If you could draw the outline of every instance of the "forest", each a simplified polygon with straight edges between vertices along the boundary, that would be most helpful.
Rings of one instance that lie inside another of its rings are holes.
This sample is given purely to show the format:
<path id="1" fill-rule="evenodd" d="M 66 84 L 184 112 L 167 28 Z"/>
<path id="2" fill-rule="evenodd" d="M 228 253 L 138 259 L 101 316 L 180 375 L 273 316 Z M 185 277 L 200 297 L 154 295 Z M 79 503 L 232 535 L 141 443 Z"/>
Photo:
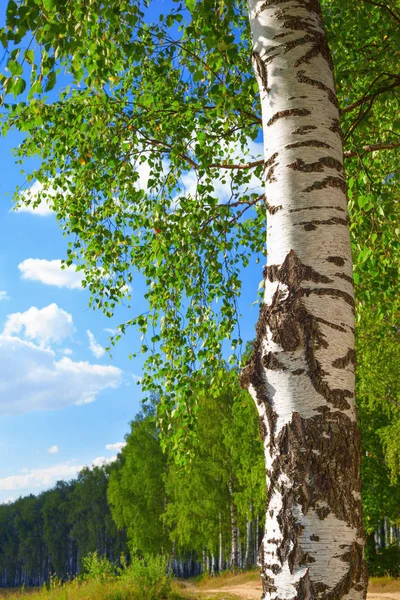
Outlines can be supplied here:
<path id="1" fill-rule="evenodd" d="M 256 410 L 249 394 L 239 388 L 237 372 L 224 369 L 221 385 L 198 398 L 195 457 L 187 468 L 177 466 L 173 453 L 162 452 L 156 420 L 157 397 L 153 396 L 131 423 L 125 446 L 114 463 L 104 467 L 84 468 L 76 479 L 69 482 L 60 481 L 53 489 L 0 506 L 0 587 L 39 586 L 55 576 L 67 580 L 85 571 L 85 558 L 93 552 L 105 557 L 116 566 L 135 557 L 164 555 L 174 576 L 186 578 L 205 573 L 213 575 L 225 570 L 238 571 L 256 566 L 265 517 L 264 461 Z M 394 396 L 399 385 L 398 362 L 400 358 L 394 335 L 392 347 L 389 339 L 381 339 L 379 358 L 386 351 L 384 363 L 360 353 L 359 407 L 363 447 L 362 473 L 363 485 L 363 514 L 368 537 L 367 555 L 370 574 L 400 576 L 400 483 L 396 464 L 391 463 L 386 441 L 393 424 L 391 402 L 382 403 L 376 398 L 383 377 Z M 362 364 L 372 374 L 370 380 L 362 376 Z M 360 334 L 360 350 L 366 339 Z"/>
<path id="2" fill-rule="evenodd" d="M 22 136 L 14 156 L 23 167 L 26 184 L 14 192 L 15 209 L 50 207 L 68 243 L 62 267 L 82 274 L 82 287 L 90 292 L 90 307 L 112 320 L 127 306 L 130 313 L 111 334 L 109 353 L 129 330 L 136 335 L 132 358 L 144 357 L 141 387 L 148 400 L 131 424 L 124 448 L 111 466 L 83 470 L 76 480 L 0 507 L 1 535 L 0 573 L 3 586 L 39 585 L 54 572 L 64 580 L 81 572 L 94 552 L 118 565 L 163 554 L 171 572 L 180 577 L 260 566 L 263 600 L 364 599 L 370 575 L 400 575 L 400 375 L 398 274 L 400 263 L 399 195 L 400 15 L 395 1 L 356 0 L 189 0 L 160 3 L 137 0 L 8 0 L 5 26 L 0 32 L 6 60 L 2 75 L 2 134 Z M 254 331 L 249 325 L 248 287 L 260 314 Z M 137 309 L 134 284 L 145 281 L 145 309 Z"/>

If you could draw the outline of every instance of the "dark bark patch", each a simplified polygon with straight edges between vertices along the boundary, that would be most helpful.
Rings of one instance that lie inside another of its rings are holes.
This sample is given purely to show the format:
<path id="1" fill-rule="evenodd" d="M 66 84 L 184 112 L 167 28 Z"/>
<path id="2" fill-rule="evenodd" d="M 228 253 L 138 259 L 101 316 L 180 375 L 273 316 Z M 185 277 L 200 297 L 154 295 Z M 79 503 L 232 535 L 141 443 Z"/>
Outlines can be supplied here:
<path id="1" fill-rule="evenodd" d="M 333 297 L 341 298 L 354 309 L 355 303 L 354 305 L 354 300 L 353 296 L 348 293 L 343 291 L 343 290 L 331 288 L 322 288 L 304 289 L 303 287 L 302 292 L 303 295 L 308 296 L 311 294 L 324 295 L 329 295 Z"/>
<path id="2" fill-rule="evenodd" d="M 303 221 L 299 223 L 294 224 L 292 226 L 303 225 L 305 231 L 314 230 L 319 226 L 324 225 L 330 226 L 331 225 L 342 225 L 347 227 L 349 223 L 348 218 L 344 219 L 337 217 L 331 217 L 333 218 L 323 220 L 319 220 Z"/>
<path id="3" fill-rule="evenodd" d="M 335 359 L 332 363 L 333 368 L 344 368 L 348 366 L 349 364 L 353 364 L 354 365 L 356 361 L 356 355 L 354 350 L 353 349 L 349 349 L 345 356 L 340 358 Z"/>
<path id="4" fill-rule="evenodd" d="M 299 141 L 286 145 L 285 148 L 288 149 L 302 147 L 319 147 L 330 148 L 332 147 L 328 144 L 319 140 L 305 140 L 303 141 Z"/>
<path id="5" fill-rule="evenodd" d="M 329 130 L 335 133 L 339 136 L 342 141 L 343 137 L 343 136 L 339 120 L 337 119 L 333 119 L 330 128 L 329 126 Z"/>
<path id="6" fill-rule="evenodd" d="M 313 541 L 314 541 L 318 542 L 320 539 L 321 538 L 317 535 L 313 534 L 310 536 L 310 540 Z"/>
<path id="7" fill-rule="evenodd" d="M 315 317 L 315 319 L 318 323 L 322 323 L 336 330 L 341 332 L 346 333 L 346 328 L 342 326 L 328 321 L 320 317 Z"/>
<path id="8" fill-rule="evenodd" d="M 325 520 L 327 516 L 331 513 L 331 511 L 329 507 L 318 507 L 317 509 L 316 507 L 316 512 L 320 520 Z"/>
<path id="9" fill-rule="evenodd" d="M 339 256 L 331 256 L 327 258 L 327 261 L 333 263 L 338 266 L 343 266 L 345 263 L 345 259 Z"/>
<path id="10" fill-rule="evenodd" d="M 264 61 L 257 52 L 252 51 L 252 57 L 253 67 L 258 80 L 260 83 L 260 85 L 264 92 L 268 93 L 271 91 L 268 87 L 268 77 L 267 72 L 266 65 Z"/>
<path id="11" fill-rule="evenodd" d="M 311 114 L 311 113 L 312 112 L 307 109 L 303 108 L 292 108 L 275 113 L 268 122 L 267 125 L 268 127 L 272 125 L 278 120 L 282 118 L 286 118 L 292 116 L 307 116 Z"/>
<path id="12" fill-rule="evenodd" d="M 305 75 L 305 71 L 301 70 L 297 74 L 297 79 L 300 83 L 304 83 L 318 88 L 326 92 L 329 100 L 337 109 L 338 107 L 338 103 L 336 95 L 332 89 L 327 86 L 321 81 L 312 79 Z"/>
<path id="13" fill-rule="evenodd" d="M 265 368 L 267 369 L 274 370 L 278 370 L 282 371 L 287 370 L 285 366 L 281 364 L 274 354 L 275 353 L 269 352 L 262 358 L 262 363 Z"/>
<path id="14" fill-rule="evenodd" d="M 350 276 L 344 273 L 335 273 L 336 276 L 341 278 L 342 279 L 343 279 L 349 283 L 353 285 L 354 283 L 353 277 Z"/>
<path id="15" fill-rule="evenodd" d="M 293 250 L 291 250 L 286 257 L 284 262 L 280 267 L 275 265 L 267 266 L 264 270 L 264 277 L 268 279 L 271 282 L 279 281 L 290 288 L 299 287 L 302 282 L 307 280 L 316 283 L 332 283 L 333 280 L 322 274 L 317 272 L 311 267 L 301 262 Z"/>
<path id="16" fill-rule="evenodd" d="M 326 206 L 325 205 L 319 206 L 314 206 L 316 205 L 312 206 L 307 206 L 294 209 L 289 209 L 289 213 L 293 213 L 302 211 L 307 210 L 336 210 L 340 212 L 346 212 L 345 209 L 339 206 L 334 206 L 330 205 Z M 330 258 L 326 259 L 330 262 L 334 262 L 329 260 L 329 259 Z"/>
<path id="17" fill-rule="evenodd" d="M 303 125 L 305 126 L 301 126 L 292 132 L 293 135 L 304 135 L 308 133 L 308 132 L 312 130 L 317 129 L 317 127 L 312 125 Z"/>
<path id="18" fill-rule="evenodd" d="M 324 172 L 325 168 L 330 168 L 335 170 L 339 172 L 339 173 L 343 173 L 343 166 L 341 162 L 337 160 L 332 157 L 321 157 L 316 161 L 312 163 L 307 163 L 299 158 L 294 162 L 287 165 L 291 169 L 303 172 Z"/>
<path id="19" fill-rule="evenodd" d="M 332 187 L 341 189 L 343 193 L 346 193 L 346 185 L 345 181 L 342 177 L 328 176 L 321 181 L 317 181 L 303 190 L 303 192 L 311 192 L 311 191 L 323 189 L 328 187 Z"/>
<path id="20" fill-rule="evenodd" d="M 283 206 L 281 205 L 277 205 L 273 206 L 268 203 L 269 202 L 265 200 L 265 202 L 266 210 L 267 210 L 269 214 L 273 215 L 277 212 L 283 208 Z"/>
<path id="21" fill-rule="evenodd" d="M 305 370 L 300 368 L 301 369 L 297 369 L 293 371 L 292 370 L 292 375 L 296 375 L 297 376 L 302 374 L 306 371 Z"/>

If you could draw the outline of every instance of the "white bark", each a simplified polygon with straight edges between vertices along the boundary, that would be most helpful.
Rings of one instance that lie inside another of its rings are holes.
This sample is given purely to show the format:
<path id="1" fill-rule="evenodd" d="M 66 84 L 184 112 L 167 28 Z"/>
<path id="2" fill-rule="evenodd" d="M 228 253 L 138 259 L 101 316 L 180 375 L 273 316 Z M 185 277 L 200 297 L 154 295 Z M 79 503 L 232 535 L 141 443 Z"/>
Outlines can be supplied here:
<path id="1" fill-rule="evenodd" d="M 264 599 L 323 598 L 331 600 L 364 598 L 366 591 L 366 573 L 362 557 L 364 543 L 361 516 L 359 468 L 359 443 L 354 396 L 354 311 L 351 257 L 342 143 L 331 61 L 318 0 L 248 0 L 253 46 L 253 63 L 260 90 L 264 138 L 267 220 L 268 266 L 265 273 L 265 295 L 258 325 L 254 353 L 241 379 L 256 401 L 264 443 L 267 477 L 268 501 L 265 533 L 260 552 Z"/>

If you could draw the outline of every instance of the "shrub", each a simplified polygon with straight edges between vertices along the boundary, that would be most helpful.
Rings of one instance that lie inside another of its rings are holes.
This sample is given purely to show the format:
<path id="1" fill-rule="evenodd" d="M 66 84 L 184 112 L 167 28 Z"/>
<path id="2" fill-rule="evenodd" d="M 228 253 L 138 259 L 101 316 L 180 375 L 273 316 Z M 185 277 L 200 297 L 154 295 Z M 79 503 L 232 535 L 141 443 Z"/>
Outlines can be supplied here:
<path id="1" fill-rule="evenodd" d="M 94 580 L 103 581 L 106 579 L 111 579 L 115 577 L 115 568 L 107 558 L 106 556 L 99 556 L 97 552 L 98 551 L 89 553 L 86 557 L 83 558 L 84 573 L 86 578 Z"/>
<path id="2" fill-rule="evenodd" d="M 162 556 L 149 556 L 143 559 L 137 558 L 133 558 L 132 562 L 128 568 L 122 573 L 122 577 L 128 579 L 133 586 L 138 597 L 142 600 L 158 600 L 170 598 L 171 592 L 172 578 L 167 573 L 167 568 L 168 562 L 166 558 Z"/>

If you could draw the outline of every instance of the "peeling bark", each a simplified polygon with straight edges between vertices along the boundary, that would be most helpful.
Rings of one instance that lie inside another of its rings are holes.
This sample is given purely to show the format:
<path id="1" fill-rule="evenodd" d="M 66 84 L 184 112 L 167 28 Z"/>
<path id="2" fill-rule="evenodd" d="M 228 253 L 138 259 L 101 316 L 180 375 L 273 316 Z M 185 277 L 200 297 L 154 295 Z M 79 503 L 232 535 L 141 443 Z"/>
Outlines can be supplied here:
<path id="1" fill-rule="evenodd" d="M 364 535 L 362 526 L 359 466 L 360 446 L 354 395 L 354 303 L 351 255 L 342 141 L 331 59 L 318 0 L 248 0 L 253 44 L 252 60 L 260 91 L 263 120 L 266 194 L 269 210 L 267 225 L 268 265 L 264 271 L 265 295 L 258 322 L 253 354 L 242 373 L 242 384 L 253 395 L 259 414 L 260 431 L 264 442 L 267 482 L 266 527 L 259 554 L 263 584 L 263 598 L 270 600 L 360 599 L 366 596 L 367 575 L 363 557 Z"/>

